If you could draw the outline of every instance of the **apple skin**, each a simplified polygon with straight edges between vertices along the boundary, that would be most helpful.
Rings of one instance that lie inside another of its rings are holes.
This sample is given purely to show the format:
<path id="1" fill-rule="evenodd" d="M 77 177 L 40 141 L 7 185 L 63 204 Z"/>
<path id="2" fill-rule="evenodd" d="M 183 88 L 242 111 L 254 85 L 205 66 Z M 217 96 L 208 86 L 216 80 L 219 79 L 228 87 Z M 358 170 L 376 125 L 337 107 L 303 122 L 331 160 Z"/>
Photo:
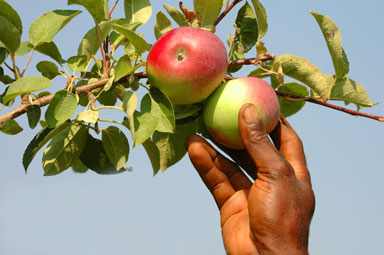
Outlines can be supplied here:
<path id="1" fill-rule="evenodd" d="M 151 49 L 147 58 L 146 69 L 149 82 L 152 86 L 156 87 L 163 91 L 169 98 L 173 104 L 191 104 L 199 102 L 205 99 L 219 86 L 223 79 L 227 70 L 228 62 L 226 48 L 220 39 L 213 33 L 199 28 L 185 27 L 181 27 L 172 30 L 161 36 Z"/>
<path id="2" fill-rule="evenodd" d="M 245 104 L 250 103 L 256 106 L 257 108 L 267 133 L 270 133 L 276 126 L 279 120 L 280 114 L 280 107 L 278 99 L 272 87 L 265 81 L 261 79 L 253 77 L 246 77 L 229 81 L 219 86 L 208 99 L 204 107 L 203 116 L 205 125 L 208 131 L 218 142 L 227 147 L 234 149 L 241 149 L 245 148 L 242 142 L 238 125 L 238 114 L 241 107 Z"/>

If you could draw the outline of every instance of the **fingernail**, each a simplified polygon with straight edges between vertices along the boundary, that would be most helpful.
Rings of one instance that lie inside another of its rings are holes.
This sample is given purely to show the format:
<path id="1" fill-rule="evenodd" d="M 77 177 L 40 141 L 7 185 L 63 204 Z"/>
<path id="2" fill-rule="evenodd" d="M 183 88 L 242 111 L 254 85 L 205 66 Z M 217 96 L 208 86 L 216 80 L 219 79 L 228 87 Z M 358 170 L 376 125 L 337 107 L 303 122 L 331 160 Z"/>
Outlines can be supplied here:
<path id="1" fill-rule="evenodd" d="M 246 108 L 243 112 L 243 117 L 246 123 L 249 124 L 254 124 L 260 121 L 260 117 L 257 110 L 256 106 L 251 104 L 247 107 Z"/>

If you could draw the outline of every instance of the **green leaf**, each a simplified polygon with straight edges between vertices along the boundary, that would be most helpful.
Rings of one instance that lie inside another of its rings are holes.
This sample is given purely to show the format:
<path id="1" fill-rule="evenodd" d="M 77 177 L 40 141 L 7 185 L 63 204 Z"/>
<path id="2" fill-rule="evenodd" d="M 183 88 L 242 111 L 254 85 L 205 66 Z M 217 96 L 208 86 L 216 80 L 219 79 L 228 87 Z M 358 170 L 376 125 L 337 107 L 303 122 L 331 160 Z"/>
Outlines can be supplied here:
<path id="1" fill-rule="evenodd" d="M 280 108 L 280 112 L 282 113 L 284 117 L 287 117 L 292 115 L 296 113 L 305 105 L 305 101 L 291 100 L 281 97 L 279 97 Z M 279 87 L 278 91 L 295 95 L 302 96 L 308 96 L 309 92 L 307 88 L 304 86 L 300 84 L 292 82 L 293 83 L 286 83 Z"/>
<path id="2" fill-rule="evenodd" d="M 364 87 L 355 81 L 347 77 L 341 79 L 337 79 L 332 75 L 327 75 L 328 81 L 330 84 L 334 83 L 331 94 L 330 100 L 338 100 L 343 101 L 347 104 L 354 103 L 359 109 L 365 107 L 371 107 L 374 105 L 370 99 Z"/>
<path id="3" fill-rule="evenodd" d="M 14 79 L 7 75 L 0 75 L 0 82 L 4 83 L 5 84 L 10 84 L 15 81 Z"/>
<path id="4" fill-rule="evenodd" d="M 65 90 L 61 90 L 56 92 L 46 111 L 45 115 L 45 119 L 48 127 L 53 128 L 60 125 L 73 116 L 77 108 L 77 101 L 76 96 L 72 93 Z"/>
<path id="5" fill-rule="evenodd" d="M 164 4 L 164 7 L 168 13 L 176 22 L 180 27 L 184 26 L 188 26 L 188 22 L 183 14 L 178 9 L 167 4 Z"/>
<path id="6" fill-rule="evenodd" d="M 67 60 L 67 64 L 70 69 L 74 72 L 86 72 L 87 70 L 88 60 L 87 56 L 81 55 L 76 56 L 71 57 Z"/>
<path id="7" fill-rule="evenodd" d="M 99 112 L 97 111 L 89 110 L 85 110 L 78 115 L 77 120 L 86 122 L 90 123 L 94 123 L 93 124 L 97 122 L 99 117 Z"/>
<path id="8" fill-rule="evenodd" d="M 266 47 L 264 46 L 264 42 L 262 41 L 258 41 L 256 44 L 257 56 L 261 56 L 267 54 L 267 52 L 268 52 Z"/>
<path id="9" fill-rule="evenodd" d="M 7 49 L 5 48 L 0 47 L 0 66 L 2 65 L 8 56 Z M 3 72 L 0 74 L 3 75 Z"/>
<path id="10" fill-rule="evenodd" d="M 44 176 L 56 175 L 62 172 L 68 168 L 72 165 L 73 160 L 79 157 L 85 145 L 87 138 L 88 130 L 89 129 L 81 125 L 77 125 L 75 124 L 68 127 L 53 138 L 44 151 L 42 161 L 42 165 L 44 169 Z"/>
<path id="11" fill-rule="evenodd" d="M 20 34 L 22 34 L 22 22 L 18 14 L 13 8 L 13 7 L 9 5 L 6 1 L 0 1 L 0 16 L 2 16 L 5 18 L 17 28 Z"/>
<path id="12" fill-rule="evenodd" d="M 28 145 L 23 155 L 23 165 L 26 172 L 28 167 L 36 154 L 48 141 L 66 128 L 72 124 L 70 122 L 66 122 L 63 124 L 55 128 L 49 128 L 47 127 L 43 129 L 37 134 L 36 135 Z"/>
<path id="13" fill-rule="evenodd" d="M 112 31 L 110 34 L 110 39 L 111 45 L 113 45 L 115 49 L 122 44 L 124 44 L 126 45 L 128 41 L 124 36 L 119 33 L 115 31 Z M 122 25 L 126 26 L 128 28 L 133 31 L 134 31 L 142 24 L 139 22 L 134 22 L 136 23 L 125 24 L 123 23 Z M 125 18 L 124 21 L 126 23 Z"/>
<path id="14" fill-rule="evenodd" d="M 54 60 L 59 64 L 61 65 L 64 62 L 61 54 L 55 43 L 52 41 L 53 42 L 44 43 L 36 47 L 35 46 L 35 50 L 45 55 L 50 57 Z"/>
<path id="15" fill-rule="evenodd" d="M 72 162 L 71 169 L 72 167 L 73 172 L 78 173 L 84 173 L 88 171 L 88 167 L 83 164 L 79 158 L 75 158 Z"/>
<path id="16" fill-rule="evenodd" d="M 78 48 L 78 55 L 84 55 L 90 58 L 97 53 L 100 48 L 100 45 L 96 27 L 94 27 L 87 32 L 83 38 Z M 111 30 L 111 24 L 117 20 L 111 19 L 113 20 L 103 21 L 98 24 L 100 34 L 100 38 L 103 42 Z"/>
<path id="17" fill-rule="evenodd" d="M 131 23 L 138 22 L 144 24 L 148 21 L 152 14 L 152 8 L 151 4 L 149 0 L 124 0 L 124 7 L 126 19 L 127 23 Z"/>
<path id="18" fill-rule="evenodd" d="M 36 91 L 47 88 L 48 87 L 52 84 L 52 81 L 51 81 L 45 77 L 37 76 L 26 76 L 28 77 L 23 77 L 19 79 L 12 83 L 7 91 L 7 92 L 3 99 L 3 104 L 4 104 L 15 98 L 20 95 L 34 91 Z"/>
<path id="19" fill-rule="evenodd" d="M 156 16 L 156 22 L 154 28 L 154 32 L 156 39 L 160 38 L 161 36 L 172 29 L 172 25 L 170 20 L 168 18 L 163 12 L 159 11 Z"/>
<path id="20" fill-rule="evenodd" d="M 231 41 L 230 44 L 231 50 L 229 53 L 229 55 L 230 61 L 234 61 L 238 60 L 246 58 L 245 57 L 245 55 L 240 48 L 236 46 L 235 41 L 233 41 L 233 46 L 232 43 L 232 38 L 229 34 L 229 38 L 227 38 Z M 235 65 L 231 66 L 228 66 L 227 71 L 231 73 L 233 73 L 239 71 L 242 67 L 242 65 Z"/>
<path id="21" fill-rule="evenodd" d="M 55 10 L 46 13 L 36 19 L 32 24 L 30 28 L 29 35 L 29 42 L 35 47 L 40 45 L 43 43 L 51 42 L 57 33 L 76 16 L 81 13 L 81 11 L 69 10 Z"/>
<path id="22" fill-rule="evenodd" d="M 85 146 L 79 158 L 85 166 L 99 174 L 116 174 L 124 172 L 125 168 L 117 170 L 110 161 L 104 149 L 103 145 L 101 141 L 88 134 Z"/>
<path id="23" fill-rule="evenodd" d="M 138 102 L 138 98 L 137 98 L 136 94 L 131 91 L 126 91 L 124 97 L 122 105 L 123 110 L 124 110 L 127 115 L 129 125 L 128 127 L 132 134 L 132 137 L 134 137 L 134 131 L 135 133 L 134 124 L 134 114 L 136 110 Z"/>
<path id="24" fill-rule="evenodd" d="M 258 35 L 259 40 L 267 33 L 268 29 L 267 14 L 264 7 L 263 6 L 258 0 L 251 0 L 253 4 L 256 15 L 257 21 L 258 30 L 259 36 Z"/>
<path id="25" fill-rule="evenodd" d="M 108 12 L 109 11 L 106 5 L 106 0 L 68 0 L 68 5 L 70 5 L 77 4 L 83 6 L 91 15 L 95 21 L 96 23 L 100 23 L 102 21 L 107 18 Z"/>
<path id="26" fill-rule="evenodd" d="M 135 111 L 134 114 L 134 143 L 134 147 L 139 145 L 146 141 L 155 131 L 157 127 L 159 122 L 159 118 L 151 113 L 149 112 L 141 112 Z"/>
<path id="27" fill-rule="evenodd" d="M 120 169 L 124 167 L 128 160 L 129 152 L 130 147 L 129 146 L 128 140 L 124 134 L 120 129 L 115 126 L 110 126 L 105 129 L 102 129 L 102 143 L 105 151 L 108 157 L 116 169 Z"/>
<path id="28" fill-rule="evenodd" d="M 117 81 L 125 76 L 132 74 L 134 69 L 132 66 L 131 60 L 130 60 L 129 56 L 125 55 L 123 55 L 118 61 L 115 70 L 115 81 Z"/>
<path id="29" fill-rule="evenodd" d="M 188 105 L 173 105 L 174 109 L 175 119 L 178 120 L 187 118 L 199 114 L 197 113 L 201 113 L 203 109 L 203 106 L 200 104 L 192 104 Z"/>
<path id="30" fill-rule="evenodd" d="M 53 63 L 49 61 L 40 61 L 36 66 L 38 71 L 42 73 L 42 75 L 46 77 L 51 80 L 57 76 L 58 75 L 60 75 L 60 73 L 57 66 Z"/>
<path id="31" fill-rule="evenodd" d="M 103 88 L 104 92 L 109 92 L 109 91 L 112 87 L 114 83 L 113 84 L 114 78 L 114 76 L 110 77 L 108 81 Z"/>
<path id="32" fill-rule="evenodd" d="M 345 53 L 342 46 L 340 32 L 338 28 L 332 19 L 324 15 L 322 15 L 312 11 L 309 11 L 315 18 L 322 32 L 327 44 L 333 63 L 337 79 L 338 78 L 342 78 L 349 73 L 349 64 Z"/>
<path id="33" fill-rule="evenodd" d="M 3 16 L 0 16 L 0 43 L 2 43 L 11 53 L 15 53 L 19 47 L 21 42 L 21 33 L 15 25 L 11 23 L 8 19 Z"/>
<path id="34" fill-rule="evenodd" d="M 278 72 L 280 66 L 282 69 L 284 74 L 290 77 L 302 82 L 308 86 L 312 89 L 324 100 L 328 100 L 331 92 L 331 87 L 328 83 L 326 76 L 321 72 L 321 70 L 312 64 L 306 59 L 288 54 L 284 54 L 275 59 L 272 69 L 274 72 Z"/>
<path id="35" fill-rule="evenodd" d="M 155 132 L 153 136 L 153 140 L 158 148 L 160 155 L 160 168 L 163 172 L 169 167 L 181 160 L 186 153 L 185 144 L 184 146 L 185 141 L 190 135 L 198 132 L 199 123 L 197 118 L 196 120 L 191 122 L 179 125 L 176 126 L 176 130 L 174 134 L 167 133 Z"/>
<path id="36" fill-rule="evenodd" d="M 255 46 L 258 39 L 258 34 L 256 17 L 254 12 L 251 6 L 246 1 L 244 5 L 239 11 L 235 23 L 237 28 L 239 29 L 239 33 L 235 40 L 235 50 L 241 53 L 245 53 L 251 50 Z"/>
<path id="37" fill-rule="evenodd" d="M 41 115 L 41 110 L 40 106 L 36 105 L 29 105 L 27 108 L 27 112 L 28 122 L 31 129 L 34 129 L 39 122 Z"/>
<path id="38" fill-rule="evenodd" d="M 104 91 L 98 96 L 97 101 L 99 102 L 103 105 L 107 106 L 111 106 L 115 105 L 117 100 L 117 96 L 111 91 Z"/>
<path id="39" fill-rule="evenodd" d="M 33 47 L 29 42 L 30 41 L 24 41 L 26 42 L 21 42 L 20 46 L 19 47 L 15 53 L 16 56 L 23 56 L 27 54 L 31 51 Z"/>
<path id="40" fill-rule="evenodd" d="M 146 151 L 151 163 L 153 170 L 153 174 L 156 175 L 160 169 L 160 154 L 159 150 L 154 142 L 150 139 L 148 139 L 142 144 L 144 148 Z"/>
<path id="41" fill-rule="evenodd" d="M 23 131 L 23 129 L 15 120 L 11 119 L 7 119 L 7 120 L 0 124 L 0 131 L 6 134 L 11 135 L 15 135 Z"/>
<path id="42" fill-rule="evenodd" d="M 142 100 L 142 106 L 141 110 L 151 112 L 155 116 L 159 118 L 159 123 L 156 130 L 160 132 L 164 132 L 173 133 L 175 128 L 175 117 L 172 104 L 167 96 L 158 89 L 151 86 L 150 93 L 144 96 Z"/>
<path id="43" fill-rule="evenodd" d="M 149 50 L 151 47 L 144 39 L 131 30 L 130 30 L 128 26 L 118 25 L 114 24 L 116 25 L 112 25 L 112 26 L 116 31 L 120 33 L 128 39 L 134 46 L 136 50 L 139 54 L 144 53 L 144 52 Z"/>
<path id="44" fill-rule="evenodd" d="M 219 15 L 222 8 L 223 2 L 222 0 L 194 0 L 193 2 L 195 12 L 196 11 L 201 24 L 201 26 L 205 26 L 213 24 Z"/>

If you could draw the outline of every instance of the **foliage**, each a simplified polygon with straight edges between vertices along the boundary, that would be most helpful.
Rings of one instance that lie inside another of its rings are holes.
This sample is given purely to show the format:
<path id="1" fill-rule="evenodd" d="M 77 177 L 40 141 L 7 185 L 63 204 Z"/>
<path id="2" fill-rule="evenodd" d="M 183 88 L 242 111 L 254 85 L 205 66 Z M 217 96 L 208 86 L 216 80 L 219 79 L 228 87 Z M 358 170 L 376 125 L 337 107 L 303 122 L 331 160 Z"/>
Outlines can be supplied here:
<path id="1" fill-rule="evenodd" d="M 76 9 L 54 10 L 39 16 L 29 29 L 29 41 L 21 42 L 23 27 L 18 13 L 6 1 L 0 0 L 0 80 L 4 85 L 4 90 L 0 97 L 0 101 L 4 108 L 12 107 L 17 98 L 21 96 L 22 104 L 16 107 L 21 114 L 0 116 L 0 132 L 11 135 L 19 134 L 24 129 L 13 119 L 23 113 L 27 113 L 29 127 L 34 130 L 40 122 L 41 128 L 26 149 L 22 161 L 26 172 L 37 152 L 45 146 L 42 161 L 44 175 L 56 175 L 70 168 L 82 173 L 90 169 L 99 174 L 112 174 L 125 172 L 131 147 L 143 146 L 147 153 L 155 174 L 166 169 L 179 161 L 185 154 L 184 141 L 191 134 L 197 133 L 208 136 L 201 118 L 202 103 L 191 105 L 172 105 L 167 96 L 144 81 L 145 55 L 152 47 L 136 29 L 146 23 L 152 15 L 152 7 L 149 0 L 123 0 L 125 17 L 111 19 L 110 7 L 107 0 L 68 0 L 68 6 L 84 8 L 95 23 L 84 36 L 74 56 L 63 57 L 58 46 L 54 42 L 55 35 L 78 15 L 88 15 Z M 268 31 L 267 13 L 260 1 L 252 0 L 242 5 L 234 22 L 234 33 L 228 36 L 228 58 L 230 62 L 227 75 L 229 80 L 244 65 L 237 61 L 245 59 L 245 54 L 256 48 L 256 58 L 248 62 L 258 67 L 250 72 L 249 76 L 269 77 L 279 97 L 282 115 L 289 116 L 295 114 L 310 100 L 336 100 L 354 104 L 359 108 L 373 106 L 363 86 L 348 77 L 349 63 L 341 42 L 340 32 L 333 20 L 326 16 L 310 11 L 318 24 L 327 44 L 334 68 L 334 74 L 325 74 L 308 60 L 289 54 L 269 58 L 268 62 L 261 60 L 269 55 L 262 39 Z M 180 6 L 180 10 L 168 4 L 164 5 L 164 12 L 157 12 L 154 32 L 156 39 L 172 29 L 172 25 L 201 27 L 213 31 L 223 15 L 232 9 L 227 0 L 193 0 L 193 11 Z M 27 66 L 36 51 L 55 61 L 41 61 L 35 66 L 42 76 L 24 76 Z M 43 90 L 51 86 L 56 76 L 63 76 L 67 81 L 53 95 Z M 125 118 L 112 120 L 104 119 L 104 108 L 124 112 Z M 28 62 L 23 70 L 17 67 L 17 57 L 29 54 Z M 144 96 L 138 98 L 136 90 L 144 91 Z M 49 105 L 43 115 L 40 108 Z M 287 76 L 296 81 L 285 82 Z M 117 53 L 119 48 L 123 49 L 123 54 Z M 233 1 L 233 6 L 241 1 Z"/>

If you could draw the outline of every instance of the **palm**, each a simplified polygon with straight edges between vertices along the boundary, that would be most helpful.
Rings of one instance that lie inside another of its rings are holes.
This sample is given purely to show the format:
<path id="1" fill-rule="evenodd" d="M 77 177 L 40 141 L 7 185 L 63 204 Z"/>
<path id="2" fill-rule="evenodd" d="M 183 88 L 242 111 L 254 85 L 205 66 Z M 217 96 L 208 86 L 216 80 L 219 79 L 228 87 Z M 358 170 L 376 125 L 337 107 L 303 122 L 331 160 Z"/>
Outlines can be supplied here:
<path id="1" fill-rule="evenodd" d="M 242 190 L 235 193 L 232 199 L 229 199 L 223 206 L 221 210 L 222 219 L 221 220 L 222 233 L 225 246 L 228 254 L 235 254 L 235 250 L 239 254 L 258 254 L 254 240 L 251 233 L 249 218 L 248 203 L 248 190 Z"/>

